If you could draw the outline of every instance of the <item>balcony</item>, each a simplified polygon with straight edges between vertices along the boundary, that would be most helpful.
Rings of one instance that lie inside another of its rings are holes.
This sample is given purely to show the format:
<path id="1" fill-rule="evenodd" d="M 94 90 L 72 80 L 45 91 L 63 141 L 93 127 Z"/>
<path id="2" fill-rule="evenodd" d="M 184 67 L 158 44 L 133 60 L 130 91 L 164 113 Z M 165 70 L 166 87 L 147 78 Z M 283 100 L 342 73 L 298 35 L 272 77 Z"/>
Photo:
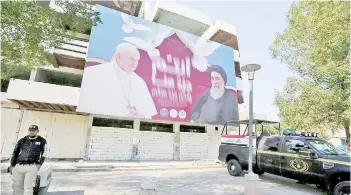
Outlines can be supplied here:
<path id="1" fill-rule="evenodd" d="M 45 83 L 32 81 L 22 80 L 16 79 L 12 79 L 8 87 L 6 98 L 11 101 L 26 109 L 45 110 L 55 111 L 62 112 L 75 112 L 79 100 L 80 88 L 67 86 L 63 86 Z"/>
<path id="2" fill-rule="evenodd" d="M 54 66 L 55 67 L 66 67 L 83 70 L 85 65 L 85 59 L 87 54 L 90 36 L 85 34 L 77 33 L 71 33 L 71 34 L 70 38 L 66 38 L 60 46 L 56 48 L 51 49 L 49 52 L 51 54 L 49 57 L 50 60 Z"/>
<path id="3" fill-rule="evenodd" d="M 166 25 L 171 27 L 177 29 L 199 36 L 201 36 L 208 39 L 233 48 L 235 50 L 239 50 L 237 37 L 236 34 L 236 27 L 233 25 L 221 20 L 216 20 L 214 23 L 209 16 L 199 11 L 182 5 L 178 3 L 170 2 L 163 2 L 159 1 L 153 9 L 144 7 L 144 11 L 151 10 L 144 14 L 146 20 L 150 20 L 154 22 Z"/>
<path id="4" fill-rule="evenodd" d="M 211 18 L 205 14 L 201 12 L 182 5 L 177 3 L 169 2 L 164 2 L 158 1 L 156 5 L 151 14 L 146 14 L 151 16 L 144 19 L 150 20 L 154 22 L 166 25 L 171 27 L 177 29 L 199 36 L 201 36 L 208 30 L 212 23 Z"/>
<path id="5" fill-rule="evenodd" d="M 5 97 L 7 97 L 6 93 L 7 94 L 6 92 L 1 92 L 1 108 L 15 108 L 13 109 L 19 108 L 19 105 L 13 102 L 12 102 Z"/>

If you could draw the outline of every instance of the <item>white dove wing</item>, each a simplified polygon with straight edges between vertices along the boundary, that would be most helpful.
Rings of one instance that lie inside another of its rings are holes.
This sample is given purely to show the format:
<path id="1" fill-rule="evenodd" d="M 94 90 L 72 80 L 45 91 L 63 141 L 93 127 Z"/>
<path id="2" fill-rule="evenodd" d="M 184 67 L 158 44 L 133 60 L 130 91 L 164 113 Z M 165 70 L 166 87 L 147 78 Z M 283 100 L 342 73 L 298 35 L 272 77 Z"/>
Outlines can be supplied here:
<path id="1" fill-rule="evenodd" d="M 197 49 L 202 47 L 205 46 L 208 40 L 204 38 L 200 37 L 199 37 L 196 42 L 195 47 Z"/>
<path id="2" fill-rule="evenodd" d="M 156 35 L 156 37 L 154 39 L 153 43 L 154 47 L 158 47 L 160 44 L 161 46 L 161 44 L 164 40 L 166 36 L 165 34 L 158 34 L 160 35 Z"/>
<path id="3" fill-rule="evenodd" d="M 151 32 L 151 29 L 144 25 L 140 24 L 135 24 L 132 20 L 131 23 L 132 28 L 136 30 L 147 31 Z"/>
<path id="4" fill-rule="evenodd" d="M 122 27 L 122 30 L 126 33 L 131 33 L 133 30 L 131 26 L 126 24 L 125 23 Z"/>
<path id="5" fill-rule="evenodd" d="M 128 15 L 124 13 L 121 12 L 121 16 L 124 22 L 128 25 L 132 24 L 131 23 L 131 21 Z"/>
<path id="6" fill-rule="evenodd" d="M 189 45 L 190 45 L 192 51 L 194 56 L 197 55 L 198 55 L 198 49 L 195 44 L 190 43 Z"/>
<path id="7" fill-rule="evenodd" d="M 143 50 L 148 51 L 152 49 L 154 49 L 152 44 L 151 44 L 140 38 L 132 37 L 124 37 L 123 40 L 130 43 L 135 45 L 138 48 Z"/>
<path id="8" fill-rule="evenodd" d="M 220 47 L 220 44 L 215 42 L 211 42 L 209 43 L 208 43 L 201 47 L 196 47 L 196 50 L 197 54 L 204 57 L 208 56 L 214 52 L 214 51 Z"/>

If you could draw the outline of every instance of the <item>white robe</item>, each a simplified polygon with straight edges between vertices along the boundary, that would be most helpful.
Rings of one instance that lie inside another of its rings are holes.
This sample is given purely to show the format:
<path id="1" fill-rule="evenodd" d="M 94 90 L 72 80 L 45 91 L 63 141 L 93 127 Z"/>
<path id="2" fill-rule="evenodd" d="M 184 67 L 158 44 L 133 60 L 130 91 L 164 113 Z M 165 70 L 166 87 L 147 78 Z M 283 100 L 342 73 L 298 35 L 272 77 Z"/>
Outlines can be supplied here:
<path id="1" fill-rule="evenodd" d="M 158 113 L 157 111 L 145 81 L 135 73 L 129 74 L 124 71 L 118 66 L 116 62 L 107 63 L 85 68 L 81 87 L 79 103 L 76 111 L 81 112 L 105 115 L 113 116 L 128 117 L 129 111 L 127 108 L 129 98 L 130 105 L 135 107 L 145 118 L 150 118 Z"/>

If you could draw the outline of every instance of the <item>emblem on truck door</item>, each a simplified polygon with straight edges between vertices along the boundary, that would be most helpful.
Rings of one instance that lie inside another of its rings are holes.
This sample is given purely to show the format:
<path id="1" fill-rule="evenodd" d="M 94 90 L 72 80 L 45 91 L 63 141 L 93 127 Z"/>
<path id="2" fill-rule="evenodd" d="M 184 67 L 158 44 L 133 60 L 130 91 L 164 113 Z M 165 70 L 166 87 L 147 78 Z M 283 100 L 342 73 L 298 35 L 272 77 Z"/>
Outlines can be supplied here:
<path id="1" fill-rule="evenodd" d="M 302 172 L 304 172 L 308 170 L 309 168 L 309 166 L 307 162 L 306 162 L 301 159 L 294 159 L 289 162 L 290 167 L 297 171 Z"/>

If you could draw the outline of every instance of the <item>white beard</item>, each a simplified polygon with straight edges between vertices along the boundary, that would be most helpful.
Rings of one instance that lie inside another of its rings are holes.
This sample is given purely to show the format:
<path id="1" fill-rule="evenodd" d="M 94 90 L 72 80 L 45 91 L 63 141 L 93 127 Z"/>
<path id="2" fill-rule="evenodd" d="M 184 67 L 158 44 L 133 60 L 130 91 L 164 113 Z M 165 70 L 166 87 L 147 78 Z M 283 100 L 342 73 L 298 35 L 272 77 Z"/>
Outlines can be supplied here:
<path id="1" fill-rule="evenodd" d="M 212 97 L 216 100 L 221 98 L 223 96 L 225 89 L 223 88 L 217 89 L 219 88 L 211 88 L 210 93 Z"/>

